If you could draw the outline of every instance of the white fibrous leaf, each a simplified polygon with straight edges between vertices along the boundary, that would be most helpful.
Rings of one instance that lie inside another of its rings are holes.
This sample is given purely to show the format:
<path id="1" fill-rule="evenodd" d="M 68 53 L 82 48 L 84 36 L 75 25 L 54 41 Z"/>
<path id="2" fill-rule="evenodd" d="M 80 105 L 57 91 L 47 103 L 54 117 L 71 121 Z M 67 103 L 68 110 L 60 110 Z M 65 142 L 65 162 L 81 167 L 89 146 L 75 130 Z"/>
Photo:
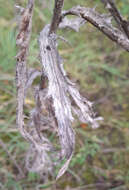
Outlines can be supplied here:
<path id="1" fill-rule="evenodd" d="M 54 34 L 48 35 L 49 33 L 49 25 L 46 25 L 40 34 L 39 39 L 40 52 L 41 62 L 43 69 L 44 72 L 48 79 L 48 90 L 47 94 L 48 98 L 52 98 L 52 102 L 51 100 L 53 110 L 55 114 L 56 122 L 57 120 L 58 133 L 61 146 L 61 153 L 60 157 L 63 159 L 66 159 L 66 163 L 64 165 L 60 170 L 57 177 L 58 178 L 67 170 L 70 160 L 71 160 L 74 149 L 75 141 L 75 135 L 73 130 L 71 126 L 74 119 L 73 114 L 74 114 L 78 115 L 79 119 L 91 124 L 93 128 L 97 128 L 98 124 L 96 119 L 92 111 L 92 103 L 87 100 L 86 98 L 82 97 L 77 89 L 73 83 L 68 79 L 65 71 L 62 65 L 62 60 L 58 52 L 57 47 L 57 36 Z M 75 111 L 73 105 L 71 105 L 72 101 L 74 101 L 75 105 Z"/>
<path id="2" fill-rule="evenodd" d="M 76 31 L 77 32 L 79 32 L 80 27 L 86 23 L 86 21 L 85 20 L 81 18 L 69 19 L 66 17 L 64 17 L 61 23 L 60 22 L 59 28 L 69 28 Z"/>

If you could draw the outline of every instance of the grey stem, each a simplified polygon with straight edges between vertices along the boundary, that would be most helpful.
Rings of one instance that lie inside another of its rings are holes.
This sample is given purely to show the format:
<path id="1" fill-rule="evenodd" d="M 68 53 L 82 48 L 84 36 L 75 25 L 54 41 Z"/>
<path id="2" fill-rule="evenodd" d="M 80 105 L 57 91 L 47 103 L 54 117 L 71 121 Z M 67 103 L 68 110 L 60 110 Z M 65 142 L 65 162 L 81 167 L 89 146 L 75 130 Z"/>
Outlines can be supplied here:
<path id="1" fill-rule="evenodd" d="M 33 10 L 34 4 L 34 0 L 28 0 L 28 2 L 27 6 L 24 10 L 22 14 L 19 26 L 19 32 L 16 39 L 16 45 L 18 46 L 19 50 L 19 51 L 16 57 L 17 62 L 16 67 L 16 77 L 17 95 L 17 125 L 22 135 L 25 137 L 24 129 L 23 128 L 24 124 L 23 111 L 24 100 L 25 90 L 25 86 L 27 79 L 27 66 L 26 68 L 27 57 L 29 49 L 29 43 L 31 35 L 32 21 Z"/>
<path id="2" fill-rule="evenodd" d="M 53 15 L 51 24 L 50 28 L 49 35 L 52 33 L 56 33 L 56 31 L 59 25 L 61 18 L 61 12 L 63 7 L 64 1 L 65 0 L 55 0 L 55 5 Z"/>

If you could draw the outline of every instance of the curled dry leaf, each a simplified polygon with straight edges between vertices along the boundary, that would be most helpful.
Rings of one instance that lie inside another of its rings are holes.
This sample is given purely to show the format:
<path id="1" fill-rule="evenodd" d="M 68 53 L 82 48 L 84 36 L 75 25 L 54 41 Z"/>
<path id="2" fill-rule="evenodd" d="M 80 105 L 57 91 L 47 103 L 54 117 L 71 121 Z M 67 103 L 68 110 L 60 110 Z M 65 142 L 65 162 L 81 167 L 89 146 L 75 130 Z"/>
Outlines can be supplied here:
<path id="1" fill-rule="evenodd" d="M 52 98 L 52 108 L 54 112 L 55 118 L 57 122 L 58 129 L 58 133 L 61 146 L 61 155 L 60 157 L 67 160 L 63 167 L 60 170 L 57 177 L 60 177 L 66 170 L 72 157 L 73 151 L 74 151 L 75 139 L 75 135 L 73 130 L 71 126 L 74 119 L 73 114 L 74 113 L 76 114 L 81 121 L 91 124 L 93 128 L 97 128 L 98 126 L 97 120 L 94 116 L 93 112 L 92 111 L 92 103 L 88 101 L 88 100 L 81 96 L 75 85 L 68 78 L 63 68 L 62 61 L 57 49 L 58 44 L 57 43 L 57 38 L 56 34 L 47 35 L 49 34 L 49 25 L 46 25 L 40 34 L 39 41 L 40 51 L 40 55 L 41 59 L 42 69 L 44 72 L 48 79 L 48 89 L 47 96 L 48 98 Z M 75 106 L 72 106 L 71 103 L 73 101 L 75 102 Z"/>

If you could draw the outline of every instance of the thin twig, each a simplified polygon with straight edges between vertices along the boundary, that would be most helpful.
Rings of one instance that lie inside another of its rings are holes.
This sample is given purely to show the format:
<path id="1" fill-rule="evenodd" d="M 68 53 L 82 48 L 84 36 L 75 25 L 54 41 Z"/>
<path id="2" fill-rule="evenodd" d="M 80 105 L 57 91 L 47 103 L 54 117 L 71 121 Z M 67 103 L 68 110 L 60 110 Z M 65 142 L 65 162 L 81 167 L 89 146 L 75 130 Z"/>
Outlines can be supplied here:
<path id="1" fill-rule="evenodd" d="M 96 187 L 100 188 L 98 187 L 103 188 L 109 188 L 111 185 L 111 183 L 94 183 L 96 184 L 91 184 L 78 187 L 74 188 L 70 188 L 70 190 L 84 190 L 82 189 L 86 190 L 88 188 L 96 188 Z M 67 189 L 66 188 L 66 190 L 67 190 Z"/>
<path id="2" fill-rule="evenodd" d="M 100 152 L 105 153 L 109 153 L 120 152 L 124 152 L 129 151 L 129 147 L 125 147 L 127 148 L 108 148 L 100 150 Z"/>

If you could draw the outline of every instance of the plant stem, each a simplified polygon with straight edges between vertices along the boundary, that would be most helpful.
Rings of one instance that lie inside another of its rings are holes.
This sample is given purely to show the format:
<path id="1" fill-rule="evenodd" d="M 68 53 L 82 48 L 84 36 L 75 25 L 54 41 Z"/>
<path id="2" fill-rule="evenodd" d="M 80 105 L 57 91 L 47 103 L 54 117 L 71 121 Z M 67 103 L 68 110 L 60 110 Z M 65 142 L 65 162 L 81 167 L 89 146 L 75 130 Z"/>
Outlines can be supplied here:
<path id="1" fill-rule="evenodd" d="M 60 22 L 61 17 L 61 13 L 64 2 L 64 0 L 55 0 L 55 5 L 53 13 L 53 15 L 50 28 L 49 35 L 52 33 L 56 33 L 56 31 Z"/>

